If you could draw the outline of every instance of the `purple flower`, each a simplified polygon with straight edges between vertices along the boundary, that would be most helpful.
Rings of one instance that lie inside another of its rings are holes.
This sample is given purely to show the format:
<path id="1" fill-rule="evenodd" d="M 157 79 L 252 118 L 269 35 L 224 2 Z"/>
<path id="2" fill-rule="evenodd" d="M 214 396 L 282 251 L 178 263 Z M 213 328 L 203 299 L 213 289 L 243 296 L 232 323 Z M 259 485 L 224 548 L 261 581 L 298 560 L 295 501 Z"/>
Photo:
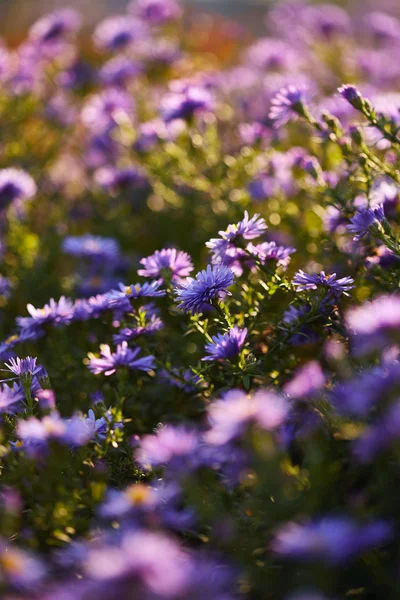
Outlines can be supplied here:
<path id="1" fill-rule="evenodd" d="M 306 398 L 315 395 L 325 384 L 325 377 L 319 363 L 315 361 L 310 361 L 301 367 L 290 381 L 284 385 L 283 389 L 286 394 L 292 398 L 298 399 L 299 398 Z"/>
<path id="2" fill-rule="evenodd" d="M 94 33 L 94 41 L 96 46 L 100 49 L 106 51 L 113 51 L 122 49 L 143 38 L 146 34 L 146 28 L 143 22 L 132 17 L 122 16 L 113 16 L 105 19 L 98 25 Z"/>
<path id="3" fill-rule="evenodd" d="M 228 268 L 221 265 L 217 265 L 213 267 L 209 266 L 204 270 L 197 274 L 195 279 L 188 277 L 178 285 L 175 291 L 178 301 L 180 301 L 179 307 L 185 312 L 190 312 L 195 313 L 204 310 L 205 305 L 210 305 L 215 298 L 221 298 L 230 293 L 226 290 L 234 283 L 234 273 Z"/>
<path id="4" fill-rule="evenodd" d="M 186 252 L 178 251 L 174 248 L 170 249 L 164 249 L 157 251 L 151 256 L 141 259 L 140 263 L 146 268 L 138 270 L 138 275 L 145 277 L 150 277 L 164 283 L 165 279 L 178 283 L 192 272 L 194 268 L 190 257 Z"/>
<path id="5" fill-rule="evenodd" d="M 350 220 L 350 224 L 347 228 L 349 232 L 355 233 L 354 240 L 359 240 L 369 232 L 373 228 L 380 227 L 380 225 L 385 219 L 385 217 L 383 205 L 378 205 L 375 207 L 362 210 L 355 214 Z"/>
<path id="6" fill-rule="evenodd" d="M 182 10 L 178 3 L 174 0 L 134 0 L 130 5 L 132 12 L 151 25 L 160 25 L 173 20 L 180 18 Z"/>
<path id="7" fill-rule="evenodd" d="M 83 123 L 87 128 L 96 133 L 101 134 L 106 132 L 115 125 L 115 114 L 120 111 L 131 115 L 133 108 L 133 104 L 132 97 L 126 92 L 120 89 L 114 88 L 108 88 L 102 92 L 91 96 L 85 103 L 81 112 L 81 118 Z"/>
<path id="8" fill-rule="evenodd" d="M 350 84 L 343 84 L 338 90 L 339 94 L 355 108 L 359 110 L 363 107 L 363 98 L 359 90 L 354 85 Z"/>
<path id="9" fill-rule="evenodd" d="M 121 329 L 118 333 L 113 335 L 113 340 L 115 344 L 119 344 L 124 341 L 129 342 L 141 335 L 147 335 L 155 333 L 165 326 L 160 318 L 153 314 L 148 322 L 143 325 L 139 325 L 132 327 L 125 328 Z"/>
<path id="10" fill-rule="evenodd" d="M 206 439 L 210 444 L 223 445 L 241 436 L 248 424 L 255 423 L 262 429 L 269 431 L 274 431 L 284 422 L 288 413 L 289 407 L 285 398 L 270 390 L 260 390 L 251 396 L 240 390 L 233 390 L 225 394 L 223 398 L 212 403 L 208 410 L 210 429 L 206 434 Z"/>
<path id="11" fill-rule="evenodd" d="M 278 266 L 286 269 L 290 262 L 290 255 L 296 252 L 295 248 L 282 246 L 278 246 L 275 241 L 266 242 L 256 245 L 249 243 L 247 247 L 247 251 L 257 257 L 263 265 L 268 264 L 268 261 L 273 261 Z"/>
<path id="12" fill-rule="evenodd" d="M 293 279 L 293 284 L 297 291 L 303 291 L 316 290 L 324 287 L 334 294 L 338 294 L 342 293 L 346 295 L 346 292 L 353 288 L 354 280 L 350 277 L 346 277 L 338 279 L 336 277 L 336 273 L 327 276 L 323 270 L 318 274 L 308 274 L 301 270 L 299 270 L 295 275 Z"/>
<path id="13" fill-rule="evenodd" d="M 227 334 L 219 334 L 212 337 L 213 342 L 206 345 L 205 350 L 210 354 L 202 359 L 207 361 L 216 360 L 232 359 L 239 354 L 245 342 L 247 334 L 247 329 L 241 329 L 235 325 Z"/>
<path id="14" fill-rule="evenodd" d="M 95 172 L 94 177 L 96 182 L 103 187 L 114 192 L 118 192 L 132 188 L 141 188 L 145 187 L 148 181 L 146 175 L 139 167 L 133 166 L 130 166 L 121 168 L 109 167 L 104 167 L 100 168 Z"/>
<path id="15" fill-rule="evenodd" d="M 63 444 L 70 446 L 83 446 L 94 437 L 94 428 L 78 415 L 76 415 L 69 419 L 63 419 L 57 412 L 53 412 L 50 416 L 45 416 L 42 420 L 32 417 L 26 420 L 19 420 L 17 427 L 17 433 L 19 437 L 24 443 L 36 445 L 41 445 L 45 447 L 48 441 L 55 440 Z"/>
<path id="16" fill-rule="evenodd" d="M 357 461 L 364 464 L 369 462 L 375 458 L 378 454 L 386 450 L 395 442 L 397 442 L 400 436 L 400 402 L 398 401 L 391 405 L 381 417 L 375 423 L 364 430 L 358 439 L 353 442 L 353 455 Z"/>
<path id="17" fill-rule="evenodd" d="M 114 262 L 118 260 L 120 256 L 120 251 L 119 246 L 115 239 L 106 237 L 96 236 L 90 234 L 86 234 L 82 236 L 68 236 L 63 240 L 62 247 L 63 251 L 68 254 L 75 257 L 81 257 Z"/>
<path id="18" fill-rule="evenodd" d="M 350 33 L 351 29 L 351 21 L 346 11 L 339 7 L 331 4 L 322 4 L 315 6 L 307 6 L 304 10 L 303 15 L 304 21 L 307 25 L 307 31 L 312 31 L 324 38 L 329 43 L 330 40 L 334 35 Z"/>
<path id="19" fill-rule="evenodd" d="M 193 453 L 196 449 L 199 442 L 197 433 L 182 427 L 175 427 L 170 425 L 160 426 L 155 435 L 147 435 L 141 441 L 139 450 L 136 453 L 136 459 L 141 465 L 147 469 L 161 465 L 165 465 L 173 462 L 175 467 L 181 464 L 181 461 Z"/>
<path id="20" fill-rule="evenodd" d="M 400 324 L 400 297 L 394 294 L 379 297 L 358 307 L 351 308 L 347 313 L 345 321 L 351 335 L 356 350 L 361 353 L 383 347 L 392 340 L 394 341 L 399 338 Z"/>
<path id="21" fill-rule="evenodd" d="M 264 218 L 257 214 L 250 218 L 246 210 L 243 219 L 234 225 L 229 225 L 226 231 L 219 231 L 220 238 L 213 238 L 205 244 L 212 251 L 212 260 L 213 264 L 222 264 L 231 268 L 236 274 L 240 275 L 242 271 L 241 262 L 248 258 L 248 253 L 242 247 L 244 241 L 251 240 L 256 238 L 263 234 L 267 227 L 266 223 Z M 254 247 L 251 243 L 249 252 Z"/>
<path id="22" fill-rule="evenodd" d="M 29 356 L 25 358 L 10 358 L 9 363 L 5 363 L 5 366 L 14 374 L 23 381 L 31 381 L 32 377 L 42 372 L 42 366 L 36 364 L 37 358 L 33 358 Z"/>
<path id="23" fill-rule="evenodd" d="M 18 212 L 22 210 L 24 203 L 34 197 L 37 191 L 37 188 L 35 183 L 31 176 L 23 170 L 14 168 L 0 169 L 0 211 L 5 210 L 10 204 L 14 204 Z"/>
<path id="24" fill-rule="evenodd" d="M 154 281 L 153 282 L 140 284 L 133 284 L 126 286 L 121 283 L 119 284 L 120 290 L 113 290 L 107 293 L 106 296 L 109 301 L 109 305 L 114 308 L 124 308 L 129 302 L 130 299 L 135 300 L 142 297 L 161 297 L 165 295 L 165 291 L 159 289 L 161 284 L 160 282 Z"/>
<path id="25" fill-rule="evenodd" d="M 380 406 L 382 398 L 387 399 L 390 393 L 396 392 L 400 382 L 400 367 L 397 362 L 392 365 L 379 365 L 357 374 L 351 379 L 335 386 L 330 393 L 330 398 L 333 405 L 340 414 L 357 417 L 366 417 L 370 411 Z"/>
<path id="26" fill-rule="evenodd" d="M 76 33 L 79 29 L 81 24 L 81 16 L 73 9 L 66 8 L 64 9 L 57 10 L 41 18 L 33 24 L 29 32 L 30 39 L 41 44 L 47 44 L 56 42 L 72 33 Z"/>
<path id="27" fill-rule="evenodd" d="M 16 547 L 8 540 L 4 540 L 0 539 L 0 558 L 2 579 L 6 585 L 22 590 L 28 593 L 33 587 L 37 587 L 43 580 L 46 574 L 46 569 L 43 563 L 31 553 Z"/>
<path id="28" fill-rule="evenodd" d="M 199 86 L 184 84 L 174 86 L 174 87 L 161 101 L 161 116 L 166 123 L 176 119 L 190 119 L 196 114 L 201 112 L 210 111 L 213 107 L 213 99 L 211 94 L 208 89 Z"/>
<path id="29" fill-rule="evenodd" d="M 111 59 L 104 64 L 99 73 L 100 79 L 105 85 L 122 87 L 142 72 L 141 66 L 136 62 L 130 58 L 123 56 L 118 56 Z"/>
<path id="30" fill-rule="evenodd" d="M 23 389 L 20 384 L 15 382 L 11 387 L 7 385 L 2 385 L 0 388 L 0 414 L 13 414 L 19 410 L 23 405 L 23 401 L 25 396 Z"/>
<path id="31" fill-rule="evenodd" d="M 356 523 L 346 516 L 332 516 L 310 523 L 300 524 L 292 522 L 284 525 L 278 530 L 272 543 L 272 551 L 286 558 L 305 561 L 324 561 L 335 565 L 344 564 L 356 556 L 370 549 L 387 543 L 391 536 L 391 527 L 386 523 L 379 520 L 362 525 Z"/>
<path id="32" fill-rule="evenodd" d="M 133 349 L 129 348 L 127 342 L 123 341 L 120 345 L 118 345 L 114 354 L 108 345 L 104 344 L 100 346 L 101 352 L 101 358 L 96 358 L 91 352 L 89 355 L 89 362 L 88 367 L 92 373 L 97 374 L 103 373 L 107 376 L 114 374 L 117 369 L 125 367 L 134 370 L 139 370 L 148 372 L 155 368 L 154 356 L 146 356 L 140 357 L 138 356 L 141 350 L 139 347 Z"/>
<path id="33" fill-rule="evenodd" d="M 28 332 L 34 332 L 47 324 L 54 325 L 63 325 L 67 324 L 72 320 L 74 304 L 71 300 L 63 296 L 56 302 L 52 297 L 50 300 L 43 308 L 38 309 L 29 304 L 27 305 L 27 309 L 31 316 L 29 317 L 17 317 L 17 323 L 21 330 L 25 330 Z"/>
<path id="34" fill-rule="evenodd" d="M 160 533 L 155 533 L 144 530 L 140 531 L 129 531 L 121 537 L 119 545 L 98 545 L 90 549 L 85 568 L 87 575 L 93 580 L 105 583 L 112 582 L 113 590 L 118 590 L 119 581 L 125 582 L 125 589 L 129 590 L 128 594 L 143 598 L 154 596 L 176 598 L 184 595 L 184 590 L 191 575 L 191 563 L 189 557 L 180 547 L 177 543 Z"/>
<path id="35" fill-rule="evenodd" d="M 292 85 L 281 89 L 272 100 L 269 114 L 269 118 L 273 121 L 276 127 L 284 126 L 288 121 L 297 119 L 298 115 L 304 113 L 304 104 L 306 100 L 306 93 L 304 89 Z"/>

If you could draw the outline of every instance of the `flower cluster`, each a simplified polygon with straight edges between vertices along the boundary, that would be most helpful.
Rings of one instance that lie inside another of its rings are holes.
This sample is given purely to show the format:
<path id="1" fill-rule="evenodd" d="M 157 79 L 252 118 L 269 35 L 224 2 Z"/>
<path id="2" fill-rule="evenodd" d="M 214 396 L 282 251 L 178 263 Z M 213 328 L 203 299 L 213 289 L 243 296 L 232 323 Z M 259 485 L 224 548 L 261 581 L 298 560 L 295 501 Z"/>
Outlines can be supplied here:
<path id="1" fill-rule="evenodd" d="M 105 17 L 90 31 L 84 17 L 68 6 L 41 17 L 25 33 L 9 34 L 5 15 L 0 46 L 1 123 L 0 220 L 0 597 L 18 600 L 239 600 L 319 600 L 399 598 L 400 540 L 398 469 L 400 442 L 400 12 L 396 2 L 352 2 L 351 16 L 342 6 L 308 0 L 271 2 L 256 39 L 222 17 L 198 17 L 199 7 L 186 12 L 177 0 L 130 0 L 122 13 Z"/>

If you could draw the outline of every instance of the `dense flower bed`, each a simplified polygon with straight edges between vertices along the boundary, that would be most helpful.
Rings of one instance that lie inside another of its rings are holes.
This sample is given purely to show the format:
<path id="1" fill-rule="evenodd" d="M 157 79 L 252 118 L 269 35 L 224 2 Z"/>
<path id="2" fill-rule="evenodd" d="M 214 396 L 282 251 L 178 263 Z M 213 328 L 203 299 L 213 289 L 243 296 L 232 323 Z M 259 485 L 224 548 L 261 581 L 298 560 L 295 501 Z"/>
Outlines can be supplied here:
<path id="1" fill-rule="evenodd" d="M 398 236 L 400 220 L 400 20 L 381 11 L 348 15 L 339 6 L 278 2 L 265 18 L 266 37 L 254 41 L 235 25 L 187 18 L 174 0 L 134 0 L 126 14 L 105 19 L 92 33 L 82 29 L 79 14 L 67 8 L 40 18 L 17 48 L 0 47 L 0 185 L 1 269 L 0 286 L 2 380 L 0 386 L 0 597 L 51 600 L 135 599 L 140 600 L 318 600 L 400 598 L 400 246 Z"/>

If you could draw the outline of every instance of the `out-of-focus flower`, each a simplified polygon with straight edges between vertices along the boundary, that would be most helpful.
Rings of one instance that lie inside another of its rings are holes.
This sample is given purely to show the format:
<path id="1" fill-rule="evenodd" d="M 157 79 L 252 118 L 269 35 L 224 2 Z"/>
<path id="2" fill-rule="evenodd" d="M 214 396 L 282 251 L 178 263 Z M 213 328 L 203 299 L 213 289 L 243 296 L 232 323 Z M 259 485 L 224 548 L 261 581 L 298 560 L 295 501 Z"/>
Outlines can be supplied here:
<path id="1" fill-rule="evenodd" d="M 164 121 L 169 122 L 178 119 L 190 119 L 196 114 L 212 110 L 213 106 L 213 99 L 209 90 L 204 87 L 181 83 L 183 84 L 172 88 L 172 90 L 163 97 L 161 101 L 161 115 Z"/>
<path id="2" fill-rule="evenodd" d="M 204 270 L 197 274 L 195 278 L 189 277 L 182 281 L 176 289 L 177 300 L 181 303 L 178 306 L 185 312 L 190 312 L 194 313 L 203 311 L 205 306 L 211 304 L 213 299 L 222 298 L 229 294 L 228 289 L 234 282 L 234 274 L 230 269 L 222 265 L 217 265 L 213 267 L 209 266 Z"/>
<path id="3" fill-rule="evenodd" d="M 206 344 L 205 349 L 209 354 L 202 359 L 207 361 L 216 360 L 232 359 L 239 354 L 245 342 L 247 334 L 247 328 L 241 329 L 235 325 L 227 334 L 219 334 L 212 337 L 213 342 Z"/>
<path id="4" fill-rule="evenodd" d="M 100 49 L 106 51 L 116 51 L 127 47 L 134 43 L 138 42 L 145 37 L 147 32 L 144 23 L 138 19 L 128 16 L 113 16 L 105 19 L 98 25 L 94 33 L 94 41 L 96 46 Z"/>
<path id="5" fill-rule="evenodd" d="M 286 394 L 292 398 L 298 399 L 299 398 L 307 398 L 311 397 L 321 390 L 325 384 L 326 379 L 319 363 L 315 361 L 310 361 L 301 367 L 290 381 L 284 385 L 283 389 Z"/>
<path id="6" fill-rule="evenodd" d="M 123 341 L 120 345 L 118 345 L 115 352 L 112 352 L 110 346 L 104 344 L 100 346 L 101 353 L 101 358 L 96 358 L 93 354 L 89 354 L 89 362 L 88 367 L 92 373 L 97 374 L 104 373 L 107 377 L 113 374 L 120 368 L 126 367 L 132 370 L 138 370 L 148 372 L 155 368 L 154 356 L 138 356 L 141 350 L 139 347 L 133 349 L 129 348 L 127 342 Z"/>
<path id="7" fill-rule="evenodd" d="M 94 236 L 90 234 L 86 234 L 82 236 L 67 236 L 63 241 L 62 247 L 64 252 L 76 257 L 83 257 L 98 260 L 117 261 L 120 257 L 120 250 L 117 241 L 113 238 L 109 238 L 98 236 Z"/>
<path id="8" fill-rule="evenodd" d="M 271 101 L 271 106 L 269 114 L 269 118 L 273 121 L 276 127 L 284 126 L 288 121 L 297 119 L 298 115 L 304 113 L 304 105 L 307 99 L 307 95 L 304 89 L 291 85 L 286 88 L 282 88 Z"/>
<path id="9" fill-rule="evenodd" d="M 95 133 L 103 133 L 115 125 L 115 115 L 120 111 L 129 115 L 132 113 L 133 107 L 132 97 L 123 90 L 116 88 L 108 88 L 102 92 L 91 96 L 85 103 L 81 112 L 81 119 L 85 126 Z"/>
<path id="10" fill-rule="evenodd" d="M 394 341 L 398 338 L 400 330 L 400 296 L 393 294 L 378 297 L 371 301 L 367 302 L 360 306 L 349 309 L 346 315 L 346 324 L 351 336 L 354 346 L 358 352 L 365 352 L 382 347 L 393 339 Z"/>
<path id="11" fill-rule="evenodd" d="M 136 453 L 136 458 L 142 466 L 147 468 L 174 463 L 170 466 L 176 467 L 195 451 L 199 443 L 198 433 L 185 428 L 167 425 L 159 428 L 155 435 L 147 435 L 141 440 L 140 447 Z"/>
<path id="12" fill-rule="evenodd" d="M 194 267 L 190 257 L 186 252 L 178 251 L 174 248 L 170 249 L 164 249 L 157 251 L 151 256 L 141 259 L 140 263 L 145 267 L 142 269 L 138 270 L 138 275 L 145 277 L 150 277 L 161 282 L 170 280 L 173 282 L 178 283 L 192 272 Z"/>
<path id="13" fill-rule="evenodd" d="M 224 395 L 222 399 L 212 403 L 208 410 L 210 429 L 206 434 L 206 439 L 210 444 L 222 445 L 242 435 L 247 425 L 254 423 L 262 429 L 269 431 L 274 431 L 285 421 L 289 407 L 285 398 L 270 390 L 259 390 L 251 396 L 240 390 L 232 390 Z"/>
<path id="14" fill-rule="evenodd" d="M 22 213 L 23 208 L 25 203 L 34 197 L 37 191 L 36 185 L 32 177 L 23 170 L 14 168 L 0 169 L 0 211 L 7 209 L 10 205 L 14 206 L 18 213 Z"/>
<path id="15" fill-rule="evenodd" d="M 29 32 L 30 39 L 41 44 L 48 44 L 56 42 L 70 35 L 75 33 L 79 30 L 81 23 L 81 18 L 78 12 L 69 8 L 66 8 L 57 10 L 41 18 L 33 24 Z"/>
<path id="16" fill-rule="evenodd" d="M 134 15 L 138 15 L 143 20 L 151 25 L 161 25 L 167 22 L 179 19 L 183 11 L 176 0 L 134 0 L 130 3 L 129 8 Z"/>
<path id="17" fill-rule="evenodd" d="M 281 527 L 276 534 L 271 546 L 273 552 L 289 559 L 304 561 L 323 561 L 334 564 L 344 564 L 358 555 L 377 546 L 381 546 L 389 541 L 391 536 L 391 529 L 389 525 L 381 520 L 361 525 L 356 523 L 346 516 L 335 516 L 324 518 L 318 521 L 303 524 L 289 523 Z"/>
<path id="18" fill-rule="evenodd" d="M 99 74 L 101 81 L 106 85 L 123 87 L 130 81 L 142 73 L 142 67 L 132 59 L 124 56 L 116 56 L 105 63 L 102 67 Z"/>

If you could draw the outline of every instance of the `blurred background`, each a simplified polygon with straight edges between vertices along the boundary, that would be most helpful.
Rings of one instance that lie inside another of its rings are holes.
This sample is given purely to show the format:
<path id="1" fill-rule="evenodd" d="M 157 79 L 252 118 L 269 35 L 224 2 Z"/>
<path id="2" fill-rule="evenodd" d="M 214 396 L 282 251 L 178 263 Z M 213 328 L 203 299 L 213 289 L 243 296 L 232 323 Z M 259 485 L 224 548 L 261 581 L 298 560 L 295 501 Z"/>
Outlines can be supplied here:
<path id="1" fill-rule="evenodd" d="M 38 16 L 61 7 L 70 6 L 79 10 L 85 16 L 85 25 L 90 26 L 99 21 L 105 15 L 122 13 L 130 0 L 0 0 L 0 34 L 9 36 L 21 34 Z M 255 31 L 262 31 L 264 18 L 267 7 L 279 2 L 279 0 L 182 0 L 191 12 L 200 10 L 209 13 L 217 13 L 238 21 L 245 27 L 249 27 Z M 385 0 L 381 2 L 377 0 L 324 0 L 328 2 L 339 4 L 350 9 L 354 6 L 379 10 L 384 4 L 386 10 L 400 13 L 400 0 Z"/>

